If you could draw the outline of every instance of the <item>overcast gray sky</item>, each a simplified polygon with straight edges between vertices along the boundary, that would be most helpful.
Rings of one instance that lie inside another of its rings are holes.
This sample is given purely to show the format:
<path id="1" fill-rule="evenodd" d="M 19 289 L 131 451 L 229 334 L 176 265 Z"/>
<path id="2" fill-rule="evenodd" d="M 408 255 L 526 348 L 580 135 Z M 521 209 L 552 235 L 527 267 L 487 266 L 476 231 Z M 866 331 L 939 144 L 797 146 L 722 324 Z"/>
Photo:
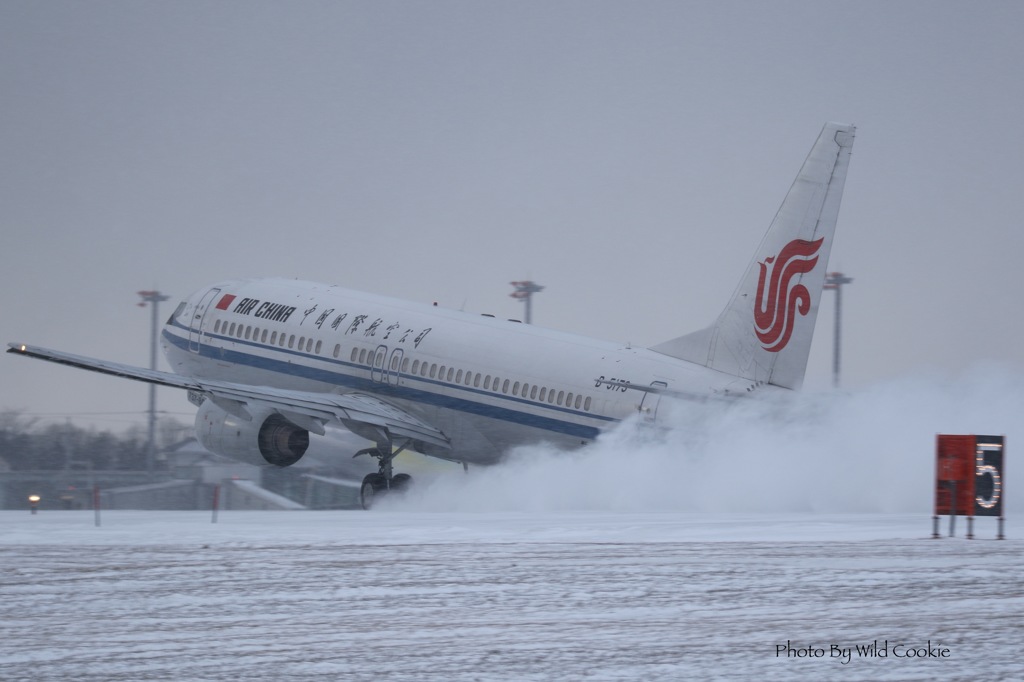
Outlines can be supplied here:
<path id="1" fill-rule="evenodd" d="M 157 288 L 171 296 L 160 318 L 179 300 L 217 279 L 268 275 L 292 276 L 506 317 L 522 316 L 508 282 L 529 277 L 547 287 L 534 301 L 535 324 L 648 346 L 707 325 L 724 305 L 825 120 L 856 123 L 857 136 L 830 266 L 856 279 L 844 292 L 844 384 L 855 388 L 922 372 L 962 373 L 984 363 L 1019 372 L 1024 365 L 1018 260 L 1024 251 L 1024 86 L 1024 2 L 30 2 L 0 1 L 0 186 L 2 338 L 146 366 L 150 311 L 136 307 L 138 290 Z M 147 388 L 138 384 L 10 356 L 0 360 L 0 408 L 114 430 L 144 420 Z M 822 390 L 830 384 L 833 296 L 825 296 L 805 387 Z M 162 389 L 159 407 L 188 421 L 192 412 L 182 393 Z"/>

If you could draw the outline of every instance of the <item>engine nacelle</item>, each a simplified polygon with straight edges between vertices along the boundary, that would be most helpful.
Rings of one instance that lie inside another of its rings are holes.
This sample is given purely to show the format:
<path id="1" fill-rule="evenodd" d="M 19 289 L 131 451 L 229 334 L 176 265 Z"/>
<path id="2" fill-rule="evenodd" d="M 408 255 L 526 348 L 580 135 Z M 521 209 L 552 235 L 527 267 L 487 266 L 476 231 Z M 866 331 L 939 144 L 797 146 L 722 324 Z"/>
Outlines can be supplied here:
<path id="1" fill-rule="evenodd" d="M 269 408 L 261 410 L 247 410 L 252 413 L 252 420 L 248 421 L 226 411 L 207 399 L 200 406 L 196 416 L 195 433 L 200 443 L 210 451 L 250 464 L 286 467 L 297 463 L 306 452 L 310 444 L 309 432 L 297 426 Z"/>

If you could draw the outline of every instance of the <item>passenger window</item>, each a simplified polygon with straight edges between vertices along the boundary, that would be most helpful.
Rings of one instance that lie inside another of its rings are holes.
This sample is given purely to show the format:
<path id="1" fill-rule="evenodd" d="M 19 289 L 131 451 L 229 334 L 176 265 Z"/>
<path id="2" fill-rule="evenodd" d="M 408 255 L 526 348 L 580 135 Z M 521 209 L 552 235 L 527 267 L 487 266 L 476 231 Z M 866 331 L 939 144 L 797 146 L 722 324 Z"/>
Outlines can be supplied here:
<path id="1" fill-rule="evenodd" d="M 463 375 L 463 370 L 459 369 L 456 375 L 455 382 L 461 384 Z"/>
<path id="2" fill-rule="evenodd" d="M 359 349 L 355 347 L 354 346 L 350 355 L 350 362 L 354 363 L 357 362 L 359 353 Z"/>
<path id="3" fill-rule="evenodd" d="M 341 347 L 340 344 L 336 344 L 333 351 L 333 356 L 334 358 L 338 358 L 340 354 Z"/>
<path id="4" fill-rule="evenodd" d="M 540 402 L 544 402 L 546 398 L 546 395 L 547 391 L 546 387 L 542 387 L 540 390 L 539 396 L 539 400 Z"/>
<path id="5" fill-rule="evenodd" d="M 424 361 L 421 365 L 420 374 L 420 376 L 425 377 L 428 375 L 428 365 L 429 364 Z"/>
<path id="6" fill-rule="evenodd" d="M 581 407 L 581 402 L 582 396 L 581 394 L 577 394 L 575 398 L 575 408 L 578 409 Z"/>
<path id="7" fill-rule="evenodd" d="M 317 340 L 316 343 L 315 348 L 315 352 L 318 356 L 321 352 L 322 348 L 322 340 Z"/>
<path id="8" fill-rule="evenodd" d="M 486 375 L 484 379 L 483 386 L 484 389 L 489 390 L 490 388 L 491 377 L 490 375 Z"/>
<path id="9" fill-rule="evenodd" d="M 219 333 L 220 325 L 220 320 L 216 320 L 214 326 L 214 334 Z"/>
<path id="10" fill-rule="evenodd" d="M 564 391 L 559 391 L 557 395 L 557 399 L 556 401 L 559 406 L 563 405 Z"/>
<path id="11" fill-rule="evenodd" d="M 449 367 L 447 371 L 447 379 L 448 383 L 453 381 L 454 368 Z"/>
<path id="12" fill-rule="evenodd" d="M 266 343 L 268 338 L 268 331 L 267 329 L 263 329 L 261 335 L 261 341 L 262 343 Z"/>
<path id="13" fill-rule="evenodd" d="M 294 347 L 295 337 L 294 333 L 293 334 L 289 336 L 288 343 L 288 348 L 291 349 Z"/>
<path id="14" fill-rule="evenodd" d="M 479 387 L 481 382 L 481 375 L 480 373 L 476 373 L 474 377 L 473 386 L 475 387 Z"/>
<path id="15" fill-rule="evenodd" d="M 391 359 L 390 366 L 390 371 L 397 371 L 400 361 L 398 355 L 393 355 Z"/>
<path id="16" fill-rule="evenodd" d="M 431 362 L 429 375 L 431 379 L 435 378 L 436 377 L 436 373 L 437 367 L 436 363 L 432 363 Z"/>
<path id="17" fill-rule="evenodd" d="M 446 367 L 442 364 L 439 370 L 438 378 L 443 381 L 445 378 Z"/>
<path id="18" fill-rule="evenodd" d="M 584 409 L 587 411 L 591 411 L 592 399 L 589 395 L 585 400 L 584 405 Z"/>
<path id="19" fill-rule="evenodd" d="M 410 361 L 408 357 L 405 357 L 402 363 L 402 371 L 403 373 L 408 372 L 409 366 Z"/>
<path id="20" fill-rule="evenodd" d="M 503 381 L 502 388 L 502 392 L 506 394 L 508 393 L 509 386 L 510 382 L 508 378 Z"/>
<path id="21" fill-rule="evenodd" d="M 244 338 L 245 340 L 249 340 L 251 335 L 252 330 L 251 326 L 246 325 L 248 326 L 245 327 Z"/>
<path id="22" fill-rule="evenodd" d="M 513 395 L 518 395 L 520 386 L 520 382 L 516 381 L 513 385 L 512 392 Z"/>
<path id="23" fill-rule="evenodd" d="M 520 395 L 524 398 L 528 397 L 529 388 L 529 384 L 524 382 L 521 393 Z"/>
<path id="24" fill-rule="evenodd" d="M 568 407 L 572 407 L 573 396 L 573 392 L 569 392 L 566 396 L 565 406 Z"/>
<path id="25" fill-rule="evenodd" d="M 412 367 L 412 374 L 418 374 L 419 366 L 419 360 L 417 360 L 413 362 Z"/>
<path id="26" fill-rule="evenodd" d="M 531 400 L 535 400 L 537 397 L 538 389 L 537 385 L 533 385 L 531 388 L 531 392 L 530 396 Z"/>
<path id="27" fill-rule="evenodd" d="M 270 341 L 270 345 L 276 345 L 277 341 L 277 332 L 275 331 L 271 334 Z"/>

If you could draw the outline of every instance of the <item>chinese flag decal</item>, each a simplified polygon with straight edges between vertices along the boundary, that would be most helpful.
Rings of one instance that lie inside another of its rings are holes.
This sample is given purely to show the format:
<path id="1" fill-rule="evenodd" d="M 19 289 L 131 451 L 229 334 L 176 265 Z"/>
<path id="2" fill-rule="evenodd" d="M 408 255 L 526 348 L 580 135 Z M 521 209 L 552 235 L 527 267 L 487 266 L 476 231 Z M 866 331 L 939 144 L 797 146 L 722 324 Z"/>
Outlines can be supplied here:
<path id="1" fill-rule="evenodd" d="M 230 294 L 225 294 L 216 305 L 216 309 L 227 310 L 229 306 L 237 296 Z"/>

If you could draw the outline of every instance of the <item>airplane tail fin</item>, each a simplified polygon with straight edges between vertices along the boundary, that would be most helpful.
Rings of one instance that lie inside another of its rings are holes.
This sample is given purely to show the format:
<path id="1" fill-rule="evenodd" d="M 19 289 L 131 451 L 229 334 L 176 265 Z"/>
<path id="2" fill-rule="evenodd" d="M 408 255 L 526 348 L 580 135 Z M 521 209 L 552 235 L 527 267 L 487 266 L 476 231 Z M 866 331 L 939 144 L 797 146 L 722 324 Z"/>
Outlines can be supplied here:
<path id="1" fill-rule="evenodd" d="M 818 138 L 756 252 L 730 302 L 711 327 L 650 347 L 655 351 L 759 383 L 768 383 L 787 388 L 800 388 L 804 376 L 855 133 L 855 126 L 827 122 Z"/>

